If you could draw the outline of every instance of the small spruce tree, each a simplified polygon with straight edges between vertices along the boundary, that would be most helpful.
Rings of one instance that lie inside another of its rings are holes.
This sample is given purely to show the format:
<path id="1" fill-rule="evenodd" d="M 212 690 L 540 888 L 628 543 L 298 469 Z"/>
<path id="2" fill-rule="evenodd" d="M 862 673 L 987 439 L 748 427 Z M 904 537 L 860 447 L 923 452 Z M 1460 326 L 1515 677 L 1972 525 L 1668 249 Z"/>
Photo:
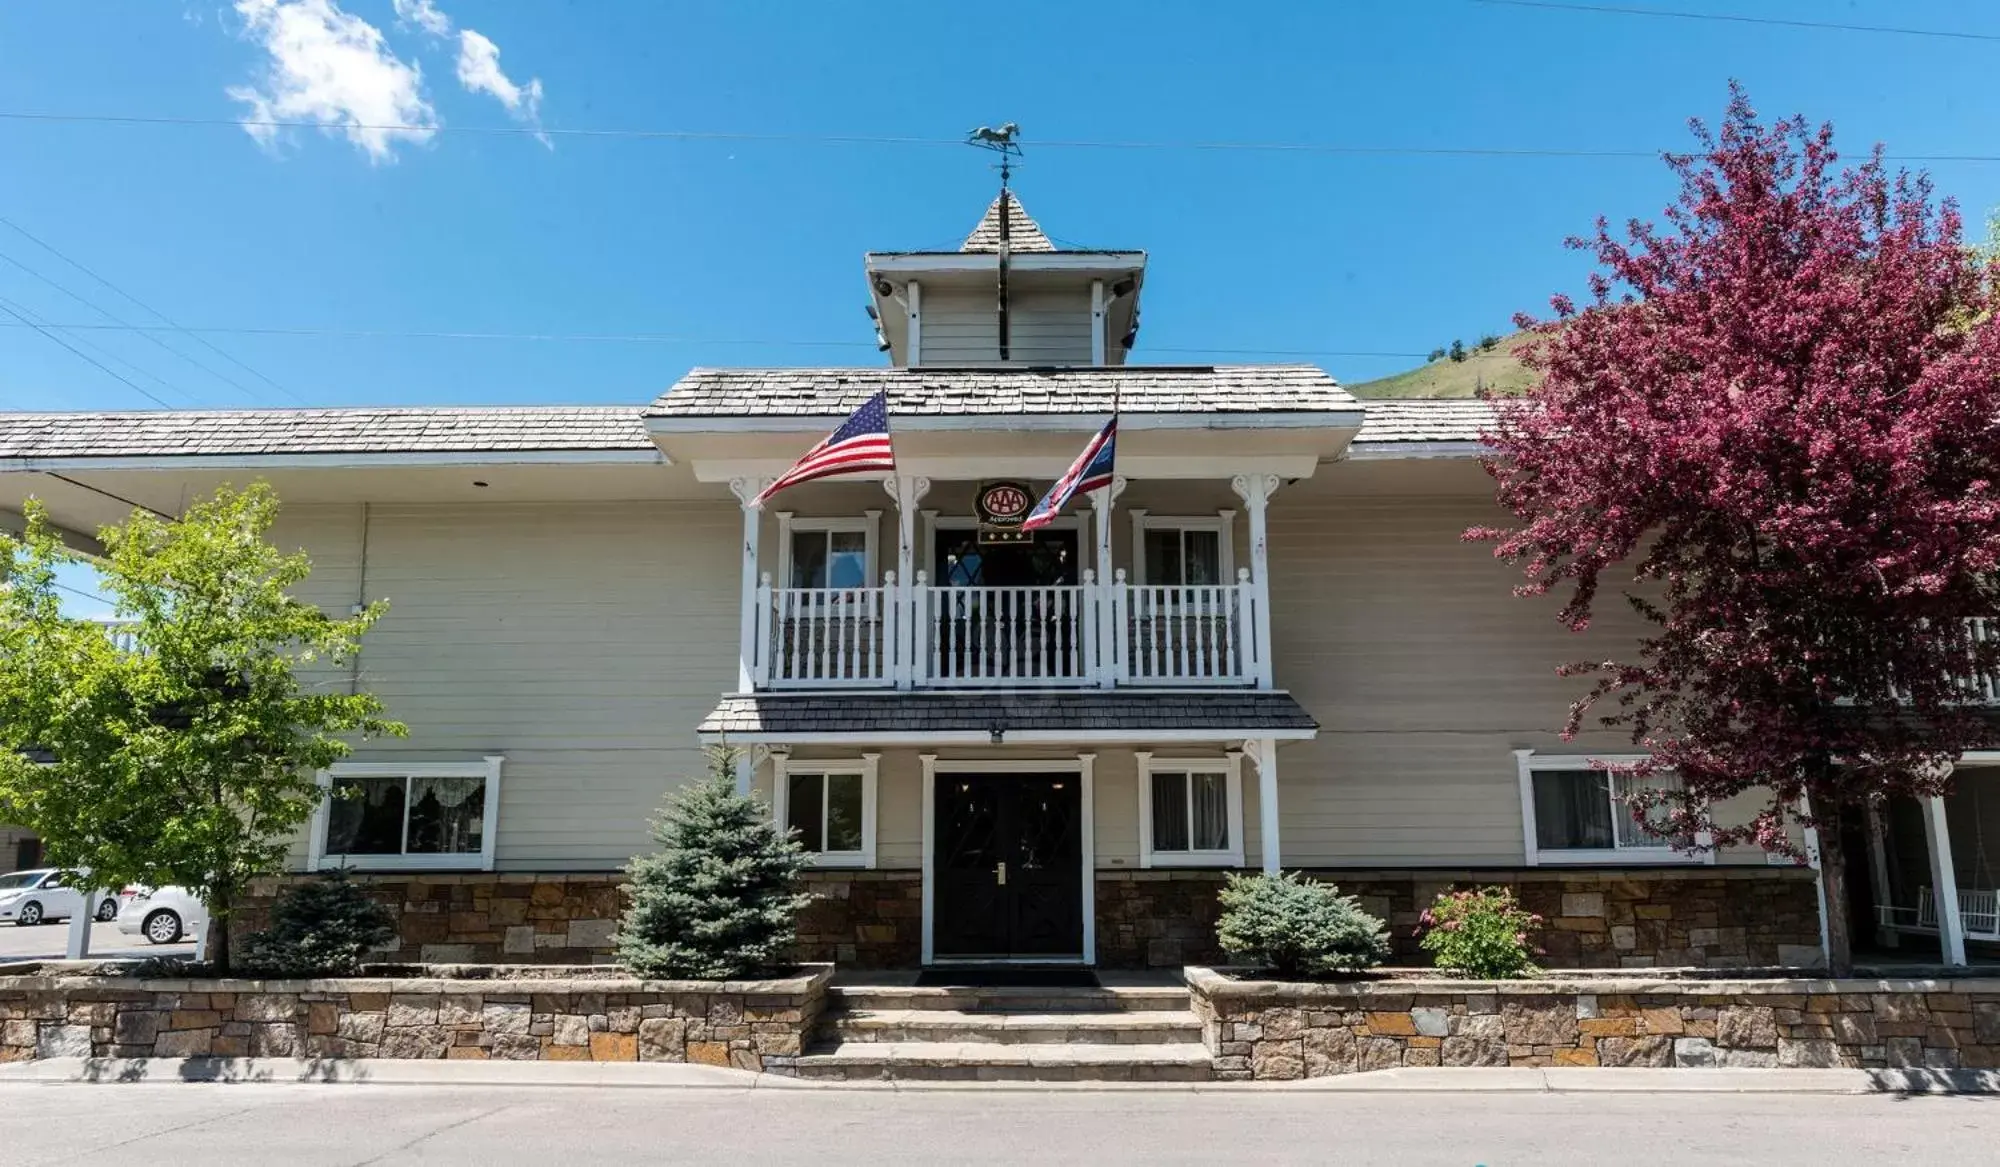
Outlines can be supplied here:
<path id="1" fill-rule="evenodd" d="M 785 962 L 795 938 L 796 917 L 811 897 L 801 889 L 800 876 L 808 862 L 806 853 L 792 835 L 774 825 L 768 806 L 755 797 L 737 794 L 733 776 L 735 752 L 725 747 L 712 750 L 709 776 L 669 799 L 651 831 L 661 851 L 635 858 L 627 868 L 629 904 L 617 940 L 617 952 L 629 969 L 641 976 L 723 979 L 775 968 Z"/>
<path id="2" fill-rule="evenodd" d="M 271 909 L 269 927 L 248 937 L 240 962 L 251 971 L 281 976 L 354 975 L 367 952 L 396 937 L 393 914 L 350 880 L 345 870 L 336 870 L 316 879 L 293 886 L 278 898 Z"/>

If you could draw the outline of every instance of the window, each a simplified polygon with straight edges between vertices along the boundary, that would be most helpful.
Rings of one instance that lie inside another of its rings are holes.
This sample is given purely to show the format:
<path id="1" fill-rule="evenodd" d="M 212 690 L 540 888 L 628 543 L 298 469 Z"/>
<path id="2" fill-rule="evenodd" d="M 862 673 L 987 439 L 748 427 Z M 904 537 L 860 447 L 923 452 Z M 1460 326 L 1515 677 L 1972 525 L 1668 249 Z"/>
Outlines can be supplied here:
<path id="1" fill-rule="evenodd" d="M 329 794 L 315 820 L 312 866 L 388 869 L 442 869 L 487 870 L 492 869 L 501 758 L 496 756 L 471 764 L 340 764 L 320 775 Z"/>
<path id="2" fill-rule="evenodd" d="M 774 808 L 778 824 L 796 831 L 802 846 L 812 855 L 814 865 L 832 867 L 874 867 L 875 858 L 875 807 L 878 754 L 869 754 L 854 762 L 798 761 L 777 758 L 774 773 Z"/>
<path id="3" fill-rule="evenodd" d="M 41 866 L 43 851 L 41 842 L 38 838 L 30 837 L 18 840 L 16 844 L 14 866 L 16 870 L 34 868 Z"/>
<path id="4" fill-rule="evenodd" d="M 1240 757 L 1183 760 L 1161 759 L 1140 752 L 1141 866 L 1241 866 L 1243 862 L 1241 772 Z"/>
<path id="5" fill-rule="evenodd" d="M 1633 817 L 1628 799 L 1641 789 L 1680 790 L 1682 781 L 1673 774 L 1658 774 L 1642 779 L 1632 775 L 1607 772 L 1601 766 L 1642 760 L 1630 757 L 1537 756 L 1531 751 L 1517 751 L 1521 784 L 1526 856 L 1529 864 L 1552 863 L 1714 862 L 1712 850 L 1691 855 L 1674 847 L 1672 839 Z M 1656 825 L 1665 812 L 1654 811 Z"/>
<path id="6" fill-rule="evenodd" d="M 1134 514 L 1136 583 L 1152 585 L 1179 586 L 1206 586 L 1233 583 L 1233 512 L 1223 512 L 1213 517 L 1191 518 L 1154 518 L 1137 509 Z"/>
<path id="7" fill-rule="evenodd" d="M 869 512 L 866 518 L 843 519 L 801 519 L 784 512 L 778 514 L 782 540 L 782 586 L 810 589 L 846 589 L 872 586 L 874 578 L 876 512 Z"/>

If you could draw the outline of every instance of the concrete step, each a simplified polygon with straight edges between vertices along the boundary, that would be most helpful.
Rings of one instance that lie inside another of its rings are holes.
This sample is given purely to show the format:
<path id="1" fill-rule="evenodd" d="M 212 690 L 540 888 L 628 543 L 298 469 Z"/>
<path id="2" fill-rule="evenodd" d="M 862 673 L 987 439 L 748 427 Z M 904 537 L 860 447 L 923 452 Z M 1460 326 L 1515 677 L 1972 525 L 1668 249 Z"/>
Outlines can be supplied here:
<path id="1" fill-rule="evenodd" d="M 976 1042 L 904 1042 L 836 1041 L 813 1048 L 796 1061 L 798 1076 L 817 1080 L 998 1081 L 1206 1081 L 1212 1077 L 1212 1063 L 1206 1048 L 1197 1041 L 1156 1044 L 999 1044 Z"/>
<path id="2" fill-rule="evenodd" d="M 1117 1045 L 1154 1045 L 1200 1041 L 1202 1025 L 1188 1010 L 1126 1010 L 1107 1012 L 1004 1013 L 939 1009 L 902 1009 L 894 1010 L 851 1010 L 829 1013 L 824 1027 L 831 1036 L 850 1042 L 944 1042 L 1023 1045 L 1102 1044 Z"/>
<path id="3" fill-rule="evenodd" d="M 989 1013 L 1101 1013 L 1131 1011 L 1153 1012 L 1187 1010 L 1191 1003 L 1186 986 L 1104 987 L 1088 988 L 859 986 L 835 986 L 829 988 L 829 1008 L 872 1012 L 930 1010 Z"/>

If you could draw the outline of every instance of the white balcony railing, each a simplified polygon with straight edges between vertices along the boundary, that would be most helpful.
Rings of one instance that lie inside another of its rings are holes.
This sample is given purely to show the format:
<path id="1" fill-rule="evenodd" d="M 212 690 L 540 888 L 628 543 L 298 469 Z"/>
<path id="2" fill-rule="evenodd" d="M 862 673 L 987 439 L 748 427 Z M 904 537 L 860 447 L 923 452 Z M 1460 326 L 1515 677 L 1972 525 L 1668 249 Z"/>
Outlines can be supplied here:
<path id="1" fill-rule="evenodd" d="M 1121 570 L 1108 586 L 1086 571 L 1080 584 L 1021 587 L 947 587 L 933 585 L 922 571 L 906 589 L 889 573 L 882 587 L 826 589 L 774 587 L 767 575 L 758 588 L 749 629 L 753 683 L 760 688 L 915 688 L 1252 686 L 1268 675 L 1260 670 L 1257 594 L 1244 571 L 1234 585 L 1128 585 Z"/>
<path id="2" fill-rule="evenodd" d="M 108 617 L 93 619 L 91 622 L 104 629 L 117 649 L 122 652 L 135 652 L 139 649 L 136 630 L 136 622 Z"/>
<path id="3" fill-rule="evenodd" d="M 1988 889 L 1960 889 L 1958 895 L 1961 923 L 1967 939 L 2000 941 L 2000 892 Z M 1878 925 L 1891 930 L 1918 933 L 1935 933 L 1938 929 L 1936 905 L 1932 889 L 1927 886 L 1918 888 L 1917 905 L 1913 908 L 1885 904 L 1877 906 Z"/>

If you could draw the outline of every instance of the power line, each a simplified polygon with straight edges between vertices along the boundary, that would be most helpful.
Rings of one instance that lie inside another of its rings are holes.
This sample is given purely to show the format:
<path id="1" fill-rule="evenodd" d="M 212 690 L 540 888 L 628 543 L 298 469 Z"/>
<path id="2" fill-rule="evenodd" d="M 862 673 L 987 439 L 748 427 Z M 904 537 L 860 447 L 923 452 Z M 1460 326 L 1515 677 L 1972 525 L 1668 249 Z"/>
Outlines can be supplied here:
<path id="1" fill-rule="evenodd" d="M 84 349 L 122 367 L 166 392 L 186 398 L 190 404 L 199 404 L 199 399 L 193 394 L 144 367 L 100 345 L 75 334 L 62 326 L 54 324 L 20 303 L 0 296 L 0 304 L 5 304 L 14 309 L 16 314 L 29 320 L 31 324 L 38 324 L 62 332 L 69 333 L 69 338 Z M 19 325 L 0 322 L 0 327 L 19 327 Z"/>
<path id="2" fill-rule="evenodd" d="M 300 405 L 307 404 L 302 398 L 285 386 L 210 342 L 182 328 L 164 313 L 141 300 L 109 279 L 8 218 L 0 215 L 0 223 L 166 324 L 170 328 L 181 332 L 240 369 L 268 385 Z M 251 392 L 217 372 L 218 377 L 246 392 Z M 173 349 L 168 349 L 199 367 L 205 367 Z M 98 307 L 103 314 L 116 320 L 115 316 Z"/>
<path id="3" fill-rule="evenodd" d="M 845 145 L 956 146 L 963 142 L 956 138 L 888 135 L 769 133 L 631 128 L 570 128 L 456 124 L 435 126 L 393 123 L 323 123 L 302 121 L 0 111 L 0 121 L 199 127 L 240 127 L 418 132 L 645 140 L 785 142 Z M 1667 149 L 1596 149 L 1547 147 L 1368 145 L 1290 141 L 1052 139 L 1035 141 L 1036 148 L 1052 149 L 1221 152 L 1351 156 L 1584 160 L 1657 160 L 1664 155 L 1686 152 Z M 1909 163 L 2000 163 L 2000 153 L 1961 153 L 1953 154 L 1884 154 L 1885 160 Z M 1472 0 L 1476 2 L 1529 4 L 1532 0 Z M 1654 10 L 1633 10 L 1635 14 L 1662 15 Z"/>
<path id="4" fill-rule="evenodd" d="M 0 261 L 7 263 L 130 331 L 142 337 L 150 343 L 185 362 L 235 388 L 253 401 L 258 401 L 259 395 L 242 384 L 169 345 L 153 334 L 155 330 L 141 329 L 52 278 L 0 250 Z M 194 395 L 171 385 L 162 378 L 123 358 L 117 358 L 128 367 L 138 370 L 157 382 L 170 387 L 193 399 Z"/>
<path id="5" fill-rule="evenodd" d="M 850 348 L 878 349 L 876 342 L 864 340 L 823 340 L 784 338 L 721 338 L 651 333 L 565 333 L 231 326 L 177 326 L 177 330 L 193 333 L 234 334 L 328 339 L 397 339 L 577 343 L 640 343 L 685 345 Z M 1146 347 L 1149 353 L 1379 357 L 1426 357 L 1423 351 L 1193 347 Z M 100 324 L 102 323 L 50 324 L 56 328 L 103 331 L 155 331 L 164 326 Z M 0 328 L 16 328 L 24 325 L 0 322 Z"/>
<path id="6" fill-rule="evenodd" d="M 1697 20 L 1832 31 L 1857 32 L 1990 42 L 2000 41 L 2000 34 L 1844 23 L 1608 5 L 1562 2 L 1558 0 L 1472 0 L 1484 5 L 1586 13 Z"/>
<path id="7" fill-rule="evenodd" d="M 163 408 L 174 408 L 169 403 L 89 355 L 46 327 L 31 320 L 6 301 L 0 301 L 0 309 L 96 368 Z"/>

